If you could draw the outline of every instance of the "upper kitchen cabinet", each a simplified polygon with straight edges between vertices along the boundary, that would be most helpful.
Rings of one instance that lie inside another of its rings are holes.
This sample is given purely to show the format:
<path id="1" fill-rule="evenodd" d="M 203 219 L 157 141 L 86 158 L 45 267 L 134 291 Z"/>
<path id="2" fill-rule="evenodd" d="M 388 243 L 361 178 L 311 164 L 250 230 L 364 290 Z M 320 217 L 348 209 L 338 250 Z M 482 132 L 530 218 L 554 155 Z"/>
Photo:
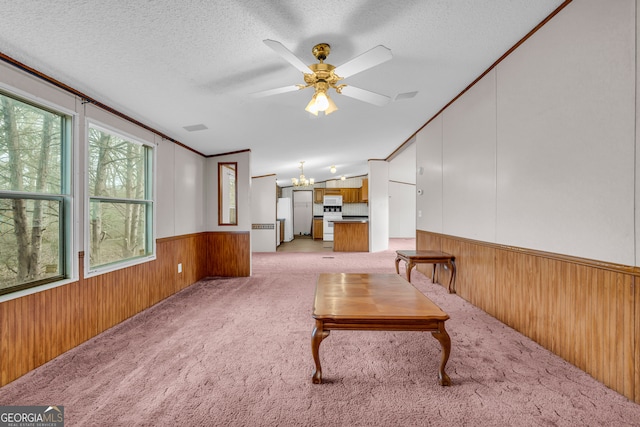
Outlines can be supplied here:
<path id="1" fill-rule="evenodd" d="M 343 199 L 343 203 L 357 203 L 361 202 L 360 193 L 360 188 L 341 188 L 341 194 Z"/>
<path id="2" fill-rule="evenodd" d="M 324 203 L 324 199 L 325 189 L 323 188 L 315 188 L 314 191 L 314 203 L 318 203 L 322 204 Z"/>
<path id="3" fill-rule="evenodd" d="M 360 202 L 368 202 L 368 178 L 363 178 L 362 181 L 362 186 L 360 190 Z"/>

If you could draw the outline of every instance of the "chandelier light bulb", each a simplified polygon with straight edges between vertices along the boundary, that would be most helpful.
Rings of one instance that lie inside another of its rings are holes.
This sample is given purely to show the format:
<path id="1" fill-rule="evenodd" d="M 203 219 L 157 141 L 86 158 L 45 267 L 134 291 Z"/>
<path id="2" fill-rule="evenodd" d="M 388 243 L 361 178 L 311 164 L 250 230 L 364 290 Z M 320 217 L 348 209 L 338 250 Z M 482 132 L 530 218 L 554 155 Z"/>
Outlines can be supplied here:
<path id="1" fill-rule="evenodd" d="M 332 173 L 336 173 L 336 166 L 334 165 L 333 164 L 330 168 L 330 172 Z"/>

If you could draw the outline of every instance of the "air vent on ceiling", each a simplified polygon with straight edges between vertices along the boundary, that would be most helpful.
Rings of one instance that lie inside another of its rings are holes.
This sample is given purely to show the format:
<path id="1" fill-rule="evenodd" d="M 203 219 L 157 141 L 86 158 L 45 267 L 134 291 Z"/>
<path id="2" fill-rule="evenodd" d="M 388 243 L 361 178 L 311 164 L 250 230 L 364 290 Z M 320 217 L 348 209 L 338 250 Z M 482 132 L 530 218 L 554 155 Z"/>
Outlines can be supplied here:
<path id="1" fill-rule="evenodd" d="M 209 129 L 203 124 L 195 124 L 197 125 L 192 125 L 183 127 L 183 129 L 187 130 L 188 132 L 192 132 L 197 131 Z"/>
<path id="2" fill-rule="evenodd" d="M 418 92 L 416 91 L 412 91 L 414 92 L 410 92 L 402 93 L 398 94 L 394 99 L 395 101 L 412 98 L 416 96 Z"/>

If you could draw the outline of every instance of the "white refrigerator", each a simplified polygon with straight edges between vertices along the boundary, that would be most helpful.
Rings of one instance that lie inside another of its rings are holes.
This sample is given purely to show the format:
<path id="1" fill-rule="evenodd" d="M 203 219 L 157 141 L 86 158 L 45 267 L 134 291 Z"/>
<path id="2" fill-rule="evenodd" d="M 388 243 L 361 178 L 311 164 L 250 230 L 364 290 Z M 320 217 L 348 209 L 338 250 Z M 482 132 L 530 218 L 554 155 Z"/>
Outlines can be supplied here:
<path id="1" fill-rule="evenodd" d="M 284 219 L 284 242 L 291 242 L 293 239 L 293 207 L 291 198 L 278 198 L 277 205 L 277 219 Z"/>

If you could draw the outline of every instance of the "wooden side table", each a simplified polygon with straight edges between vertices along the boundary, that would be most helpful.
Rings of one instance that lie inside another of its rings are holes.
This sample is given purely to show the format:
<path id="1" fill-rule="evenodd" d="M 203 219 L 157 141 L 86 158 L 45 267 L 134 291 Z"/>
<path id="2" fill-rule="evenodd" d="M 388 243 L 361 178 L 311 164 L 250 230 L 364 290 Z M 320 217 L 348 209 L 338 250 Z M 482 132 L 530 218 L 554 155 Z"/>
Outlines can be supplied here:
<path id="1" fill-rule="evenodd" d="M 395 261 L 396 273 L 399 273 L 399 263 L 402 259 L 405 263 L 407 281 L 410 281 L 411 271 L 416 264 L 424 263 L 427 264 L 433 264 L 432 280 L 435 284 L 436 278 L 436 266 L 439 264 L 447 264 L 451 269 L 451 274 L 448 286 L 449 293 L 455 293 L 454 284 L 456 272 L 455 257 L 452 255 L 444 252 L 428 250 L 422 250 L 418 251 L 412 250 L 399 250 L 395 252 L 397 255 Z"/>

